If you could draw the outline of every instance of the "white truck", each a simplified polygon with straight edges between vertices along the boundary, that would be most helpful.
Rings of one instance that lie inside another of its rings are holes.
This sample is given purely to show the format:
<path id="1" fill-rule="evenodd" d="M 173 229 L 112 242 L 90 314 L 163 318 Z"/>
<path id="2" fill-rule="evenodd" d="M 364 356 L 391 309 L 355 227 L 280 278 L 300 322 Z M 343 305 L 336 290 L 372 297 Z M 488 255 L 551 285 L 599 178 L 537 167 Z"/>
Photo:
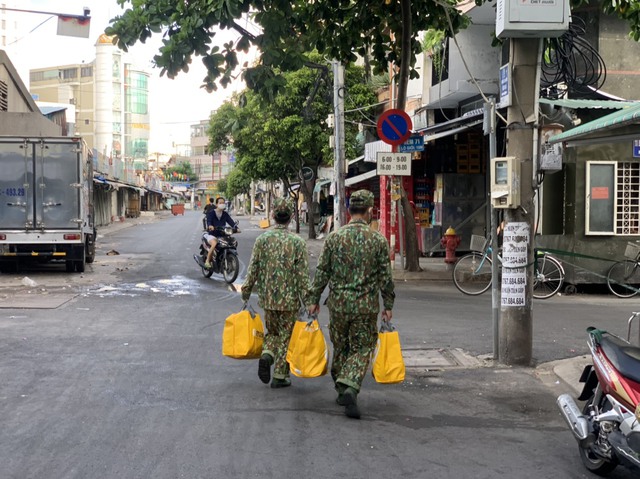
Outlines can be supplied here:
<path id="1" fill-rule="evenodd" d="M 93 202 L 93 162 L 91 152 L 80 137 L 16 137 L 0 136 L 0 272 L 16 272 L 22 262 L 46 262 L 54 260 L 64 262 L 67 272 L 84 272 L 86 263 L 94 262 L 96 230 L 94 225 Z"/>

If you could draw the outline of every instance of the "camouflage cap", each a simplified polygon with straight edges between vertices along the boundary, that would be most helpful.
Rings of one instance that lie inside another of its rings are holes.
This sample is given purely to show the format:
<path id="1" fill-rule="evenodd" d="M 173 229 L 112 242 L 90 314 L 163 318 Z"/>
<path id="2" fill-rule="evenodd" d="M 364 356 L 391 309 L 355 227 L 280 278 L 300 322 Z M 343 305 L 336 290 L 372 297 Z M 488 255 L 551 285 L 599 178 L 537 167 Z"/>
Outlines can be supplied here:
<path id="1" fill-rule="evenodd" d="M 273 212 L 275 216 L 292 216 L 294 208 L 291 200 L 287 198 L 276 198 L 273 203 Z"/>
<path id="2" fill-rule="evenodd" d="M 350 206 L 367 207 L 373 207 L 374 203 L 374 195 L 370 191 L 362 189 L 355 192 L 351 194 L 350 199 Z"/>

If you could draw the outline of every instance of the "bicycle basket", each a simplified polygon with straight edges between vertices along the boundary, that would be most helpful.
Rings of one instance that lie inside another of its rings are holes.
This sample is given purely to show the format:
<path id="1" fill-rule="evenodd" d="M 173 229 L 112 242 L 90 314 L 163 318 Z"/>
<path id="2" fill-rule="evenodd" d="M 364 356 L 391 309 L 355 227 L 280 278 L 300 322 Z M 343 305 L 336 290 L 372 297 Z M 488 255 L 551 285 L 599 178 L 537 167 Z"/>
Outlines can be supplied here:
<path id="1" fill-rule="evenodd" d="M 484 252 L 487 243 L 487 239 L 483 236 L 477 235 L 471 235 L 470 248 L 473 251 Z"/>
<path id="2" fill-rule="evenodd" d="M 626 247 L 624 255 L 627 258 L 634 260 L 638 259 L 638 258 L 640 254 L 640 244 L 629 242 Z"/>

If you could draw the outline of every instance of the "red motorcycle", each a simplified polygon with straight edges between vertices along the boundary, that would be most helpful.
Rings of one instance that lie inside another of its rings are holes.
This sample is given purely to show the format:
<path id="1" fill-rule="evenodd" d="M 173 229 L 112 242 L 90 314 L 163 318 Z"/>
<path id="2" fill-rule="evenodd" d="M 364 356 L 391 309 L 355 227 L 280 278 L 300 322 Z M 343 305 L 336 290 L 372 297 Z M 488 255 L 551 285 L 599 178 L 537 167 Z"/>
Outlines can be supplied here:
<path id="1" fill-rule="evenodd" d="M 640 312 L 634 312 L 629 319 L 627 340 L 601 330 L 588 328 L 588 344 L 592 355 L 593 365 L 586 366 L 579 381 L 585 384 L 578 401 L 586 401 L 582 412 L 569 394 L 558 396 L 557 403 L 562 414 L 578 443 L 580 457 L 584 465 L 589 471 L 602 476 L 609 474 L 620 464 L 627 466 L 640 468 L 640 348 L 629 343 L 631 328 L 634 318 L 640 318 Z"/>

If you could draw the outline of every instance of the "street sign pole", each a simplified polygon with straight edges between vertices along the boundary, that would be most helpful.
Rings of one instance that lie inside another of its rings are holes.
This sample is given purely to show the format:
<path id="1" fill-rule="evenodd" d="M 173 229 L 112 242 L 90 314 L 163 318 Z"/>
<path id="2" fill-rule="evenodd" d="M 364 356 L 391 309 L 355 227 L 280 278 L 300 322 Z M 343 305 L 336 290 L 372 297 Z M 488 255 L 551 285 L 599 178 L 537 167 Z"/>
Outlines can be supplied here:
<path id="1" fill-rule="evenodd" d="M 392 109 L 384 112 L 380 117 L 377 124 L 377 131 L 380 138 L 386 143 L 392 145 L 392 155 L 398 155 L 398 146 L 406 141 L 411 136 L 412 123 L 410 118 L 405 111 L 398 109 Z M 391 194 L 390 197 L 391 229 L 390 236 L 390 258 L 392 266 L 394 268 L 395 256 L 395 241 L 396 237 L 394 231 L 396 223 L 395 218 L 397 213 L 399 243 L 401 267 L 404 270 L 404 229 L 400 199 L 398 193 L 401 187 L 398 183 L 396 176 L 391 176 L 390 183 Z M 384 166 L 392 169 L 396 167 L 393 163 L 393 158 L 389 158 L 390 162 L 387 162 Z M 406 174 L 403 170 L 394 170 L 400 175 Z M 409 159 L 409 165 L 403 165 L 410 170 L 410 157 Z"/>

